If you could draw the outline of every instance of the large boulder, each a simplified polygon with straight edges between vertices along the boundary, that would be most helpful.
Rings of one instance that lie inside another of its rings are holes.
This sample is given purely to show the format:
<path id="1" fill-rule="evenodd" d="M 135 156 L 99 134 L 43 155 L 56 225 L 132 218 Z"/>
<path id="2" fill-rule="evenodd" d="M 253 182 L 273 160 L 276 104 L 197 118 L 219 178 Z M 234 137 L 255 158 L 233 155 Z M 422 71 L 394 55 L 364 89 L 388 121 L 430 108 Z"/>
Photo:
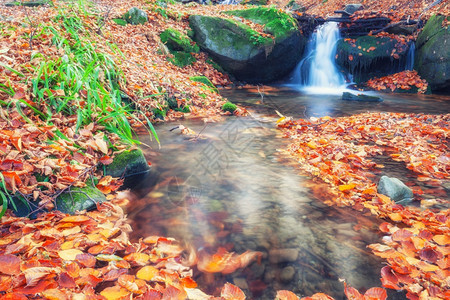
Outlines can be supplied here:
<path id="1" fill-rule="evenodd" d="M 406 62 L 408 46 L 400 44 L 394 39 L 387 37 L 363 36 L 356 39 L 342 39 L 338 41 L 336 53 L 336 62 L 339 68 L 345 73 L 352 74 L 354 82 L 359 83 L 364 82 L 375 77 L 381 77 L 398 72 L 403 70 Z"/>
<path id="2" fill-rule="evenodd" d="M 190 25 L 194 32 L 193 38 L 204 51 L 208 52 L 217 63 L 226 71 L 234 75 L 237 79 L 252 83 L 265 83 L 273 81 L 289 74 L 301 59 L 306 40 L 299 32 L 296 22 L 292 17 L 273 8 L 260 7 L 250 9 L 227 12 L 232 18 L 224 18 L 193 15 L 189 18 Z M 244 19 L 250 20 L 255 23 L 265 25 L 265 31 L 275 38 L 262 35 L 240 21 Z"/>
<path id="3" fill-rule="evenodd" d="M 427 80 L 432 90 L 450 90 L 450 26 L 442 27 L 445 18 L 450 21 L 450 16 L 434 15 L 428 21 L 422 31 L 419 35 L 416 42 L 415 68 L 421 77 Z"/>

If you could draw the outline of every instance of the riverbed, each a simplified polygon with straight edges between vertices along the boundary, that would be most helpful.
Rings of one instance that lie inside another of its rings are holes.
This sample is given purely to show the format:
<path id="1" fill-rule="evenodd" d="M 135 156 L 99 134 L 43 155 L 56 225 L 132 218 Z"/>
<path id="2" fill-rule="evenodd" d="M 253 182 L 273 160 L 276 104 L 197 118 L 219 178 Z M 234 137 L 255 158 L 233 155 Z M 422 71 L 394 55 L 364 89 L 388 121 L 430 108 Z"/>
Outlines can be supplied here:
<path id="1" fill-rule="evenodd" d="M 450 113 L 450 97 L 398 94 L 382 94 L 384 103 L 364 103 L 341 101 L 339 95 L 314 95 L 288 87 L 270 87 L 266 86 L 224 90 L 220 93 L 231 101 L 247 108 L 251 114 L 246 117 L 228 117 L 221 123 L 204 123 L 198 119 L 160 125 L 156 128 L 161 141 L 161 150 L 154 141 L 144 140 L 153 147 L 144 149 L 154 168 L 146 180 L 134 189 L 135 199 L 126 210 L 133 226 L 132 239 L 150 235 L 160 235 L 174 237 L 193 249 L 214 253 L 220 247 L 239 253 L 250 250 L 263 252 L 262 260 L 229 275 L 195 273 L 194 278 L 205 292 L 217 294 L 217 288 L 227 281 L 239 286 L 250 299 L 273 299 L 277 290 L 288 289 L 300 296 L 308 296 L 322 291 L 338 299 L 343 299 L 343 280 L 355 288 L 362 290 L 381 285 L 379 278 L 382 261 L 365 248 L 370 244 L 380 242 L 382 237 L 377 228 L 381 221 L 369 215 L 346 208 L 331 207 L 324 204 L 327 187 L 307 176 L 300 174 L 292 161 L 281 156 L 277 150 L 287 142 L 276 127 L 277 113 L 298 118 L 347 116 L 364 112 L 402 112 L 436 114 Z M 406 171 L 400 170 L 396 164 L 385 168 L 386 174 L 403 176 Z M 180 135 L 179 124 L 191 129 L 197 133 L 193 135 Z M 390 292 L 390 298 L 404 299 L 403 293 Z M 449 199 L 448 192 L 443 198 Z"/>

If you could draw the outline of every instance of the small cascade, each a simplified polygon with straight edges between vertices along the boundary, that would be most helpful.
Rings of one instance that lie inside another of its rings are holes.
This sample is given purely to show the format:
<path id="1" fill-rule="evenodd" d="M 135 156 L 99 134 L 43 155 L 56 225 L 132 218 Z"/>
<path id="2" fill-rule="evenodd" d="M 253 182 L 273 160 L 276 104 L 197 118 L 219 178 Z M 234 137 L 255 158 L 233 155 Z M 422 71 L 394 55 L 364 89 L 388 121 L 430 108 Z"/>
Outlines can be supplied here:
<path id="1" fill-rule="evenodd" d="M 318 88 L 322 89 L 331 88 L 343 88 L 345 83 L 344 77 L 337 69 L 335 65 L 336 44 L 340 37 L 338 23 L 334 22 L 327 22 L 317 28 L 307 46 L 305 58 L 300 62 L 295 71 L 291 83 L 297 85 L 308 88 Z"/>
<path id="2" fill-rule="evenodd" d="M 414 66 L 415 47 L 415 43 L 413 42 L 411 43 L 410 44 L 409 49 L 407 55 L 406 61 L 405 70 L 413 70 Z"/>

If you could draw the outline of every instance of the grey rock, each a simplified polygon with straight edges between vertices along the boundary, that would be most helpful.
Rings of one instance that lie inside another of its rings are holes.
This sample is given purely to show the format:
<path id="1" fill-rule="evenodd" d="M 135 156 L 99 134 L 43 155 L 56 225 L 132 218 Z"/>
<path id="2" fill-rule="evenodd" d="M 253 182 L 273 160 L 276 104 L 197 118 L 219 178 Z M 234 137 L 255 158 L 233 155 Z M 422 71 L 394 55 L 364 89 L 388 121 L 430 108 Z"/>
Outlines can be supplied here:
<path id="1" fill-rule="evenodd" d="M 233 280 L 234 285 L 235 285 L 241 289 L 248 290 L 249 288 L 248 284 L 245 278 L 238 277 L 234 277 Z"/>
<path id="2" fill-rule="evenodd" d="M 352 14 L 359 10 L 361 10 L 363 9 L 363 5 L 361 4 L 347 4 L 346 6 L 345 4 L 345 9 L 344 9 L 347 13 L 351 15 Z"/>
<path id="3" fill-rule="evenodd" d="M 291 262 L 295 262 L 297 259 L 299 254 L 299 250 L 294 248 L 287 248 L 283 249 L 274 249 L 269 251 L 269 259 L 270 263 L 278 263 Z"/>
<path id="4" fill-rule="evenodd" d="M 128 23 L 134 25 L 145 24 L 148 20 L 147 12 L 146 14 L 144 11 L 139 9 L 140 8 L 132 7 L 128 12 L 124 14 L 122 18 Z"/>
<path id="5" fill-rule="evenodd" d="M 412 200 L 414 196 L 411 189 L 405 185 L 402 181 L 396 178 L 391 178 L 387 176 L 382 176 L 378 184 L 377 191 L 379 193 L 385 195 L 389 197 L 394 201 L 398 203 L 402 202 L 406 202 Z"/>

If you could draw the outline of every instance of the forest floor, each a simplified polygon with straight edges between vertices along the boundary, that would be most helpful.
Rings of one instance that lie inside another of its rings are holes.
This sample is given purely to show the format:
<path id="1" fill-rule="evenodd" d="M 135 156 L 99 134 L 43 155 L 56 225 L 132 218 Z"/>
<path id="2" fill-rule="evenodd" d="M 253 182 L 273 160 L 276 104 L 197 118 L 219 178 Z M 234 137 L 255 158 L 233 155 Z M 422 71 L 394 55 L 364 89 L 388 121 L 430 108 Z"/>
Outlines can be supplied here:
<path id="1" fill-rule="evenodd" d="M 226 100 L 216 92 L 190 80 L 194 76 L 205 75 L 214 85 L 226 87 L 232 84 L 230 78 L 213 67 L 204 53 L 194 54 L 196 62 L 181 69 L 170 62 L 158 34 L 170 27 L 188 33 L 187 17 L 192 14 L 220 15 L 220 11 L 243 8 L 247 6 L 211 6 L 170 4 L 163 8 L 155 2 L 134 1 L 104 1 L 79 2 L 53 1 L 53 6 L 46 5 L 33 8 L 0 6 L 0 115 L 0 144 L 1 196 L 4 204 L 13 201 L 11 195 L 19 196 L 26 201 L 34 201 L 50 210 L 54 207 L 53 201 L 61 191 L 74 186 L 82 187 L 90 177 L 97 177 L 97 184 L 111 201 L 99 205 L 96 211 L 69 216 L 53 210 L 34 219 L 16 217 L 3 205 L 0 233 L 0 299 L 120 299 L 130 297 L 146 299 L 210 299 L 194 283 L 191 266 L 197 263 L 195 252 L 187 253 L 176 240 L 164 237 L 145 237 L 141 240 L 130 242 L 127 233 L 131 230 L 121 207 L 128 203 L 127 194 L 116 191 L 120 184 L 120 179 L 103 176 L 99 163 L 108 164 L 118 152 L 137 146 L 132 132 L 142 133 L 148 120 L 158 122 L 200 117 L 204 122 L 216 122 L 231 114 L 221 109 Z M 339 205 L 370 209 L 374 214 L 396 223 L 383 223 L 381 230 L 393 238 L 386 245 L 372 245 L 375 253 L 387 259 L 389 266 L 383 268 L 382 280 L 385 287 L 408 290 L 410 297 L 448 298 L 449 258 L 449 212 L 436 213 L 406 209 L 377 194 L 372 182 L 366 182 L 353 170 L 334 169 L 329 165 L 325 168 L 317 157 L 333 150 L 330 141 L 357 134 L 369 138 L 374 130 L 379 141 L 390 143 L 391 132 L 381 116 L 368 116 L 381 123 L 369 128 L 356 119 L 328 119 L 306 124 L 284 119 L 277 124 L 290 137 L 309 141 L 305 143 L 294 142 L 287 154 L 298 157 L 300 149 L 318 152 L 303 165 L 306 172 L 318 173 L 329 183 Z M 449 159 L 441 142 L 448 138 L 448 116 L 429 116 L 432 125 L 407 129 L 410 124 L 406 117 L 397 115 L 405 132 L 402 146 L 410 146 L 408 138 L 420 134 L 434 143 L 420 145 L 422 155 L 411 159 L 395 153 L 395 157 L 409 163 L 412 169 L 434 182 L 448 177 Z M 221 253 L 203 260 L 203 270 L 228 269 L 233 270 L 245 266 L 260 256 L 256 251 L 241 254 Z M 144 25 L 122 26 L 111 21 L 135 6 L 145 9 L 150 20 Z M 374 148 L 346 149 L 336 161 L 349 160 L 364 167 L 374 167 L 366 157 Z M 326 15 L 342 7 L 343 1 L 329 1 L 325 6 L 318 0 L 304 5 L 311 14 Z M 405 8 L 396 12 L 417 17 L 430 2 L 426 1 L 397 1 Z M 117 103 L 116 98 L 108 96 L 114 82 L 141 113 L 134 115 L 132 109 Z M 155 115 L 168 98 L 175 99 L 179 107 L 189 106 L 189 113 L 171 109 L 159 118 Z M 233 285 L 227 283 L 221 290 L 221 299 L 243 299 L 245 294 Z M 389 11 L 387 1 L 367 1 L 367 9 Z M 343 128 L 362 127 L 355 132 L 344 131 L 330 138 L 329 124 Z M 317 142 L 307 131 L 308 125 L 323 124 L 318 127 L 324 132 Z M 375 288 L 366 292 L 365 298 L 384 298 L 383 289 Z M 424 18 L 437 11 L 448 12 L 448 3 L 444 3 L 425 12 Z M 291 292 L 279 291 L 278 299 L 298 299 Z M 349 286 L 345 291 L 349 297 L 364 297 Z M 238 108 L 234 115 L 246 115 L 246 108 Z M 341 172 L 346 172 L 346 180 L 334 180 Z M 312 299 L 330 299 L 326 295 L 318 293 Z M 255 24 L 249 24 L 258 30 L 262 30 Z"/>

